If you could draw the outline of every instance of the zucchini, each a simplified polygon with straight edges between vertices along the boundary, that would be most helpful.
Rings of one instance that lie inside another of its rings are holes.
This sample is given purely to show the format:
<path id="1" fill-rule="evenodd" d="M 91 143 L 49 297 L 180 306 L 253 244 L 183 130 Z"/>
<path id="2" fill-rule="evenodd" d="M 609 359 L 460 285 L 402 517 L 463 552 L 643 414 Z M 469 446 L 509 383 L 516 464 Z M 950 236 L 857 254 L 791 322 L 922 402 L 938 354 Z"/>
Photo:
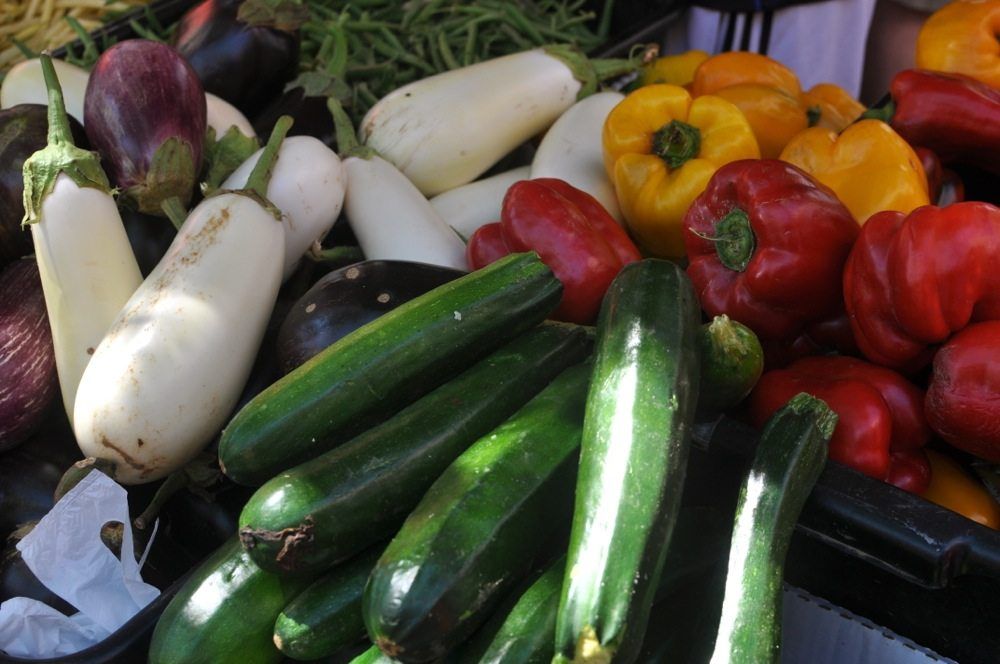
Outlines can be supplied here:
<path id="1" fill-rule="evenodd" d="M 755 333 L 744 325 L 721 313 L 699 329 L 698 342 L 701 360 L 700 371 L 700 389 L 697 406 L 699 416 L 717 415 L 738 405 L 750 392 L 762 374 L 764 362 L 764 351 Z"/>
<path id="2" fill-rule="evenodd" d="M 439 477 L 406 521 L 373 570 L 362 602 L 368 636 L 384 653 L 403 662 L 426 662 L 451 652 L 485 620 L 505 593 L 529 572 L 571 515 L 572 489 L 590 366 L 588 362 L 568 369 L 512 417 L 470 447 Z"/>
<path id="3" fill-rule="evenodd" d="M 281 661 L 282 655 L 273 643 L 274 622 L 284 606 L 311 582 L 313 576 L 282 578 L 262 570 L 251 561 L 235 535 L 204 561 L 192 574 L 166 607 L 155 628 L 149 650 L 149 664 L 267 664 Z"/>
<path id="4" fill-rule="evenodd" d="M 366 635 L 361 612 L 361 598 L 366 581 L 383 549 L 376 547 L 346 563 L 332 568 L 299 594 L 282 610 L 274 624 L 273 638 L 275 646 L 289 658 L 306 661 L 329 657 L 359 641 Z"/>
<path id="5" fill-rule="evenodd" d="M 748 475 L 741 489 L 735 516 L 721 617 L 711 660 L 712 664 L 775 663 L 780 662 L 782 587 L 784 561 L 794 527 L 802 508 L 826 462 L 828 444 L 838 418 L 823 401 L 803 393 L 794 397 L 769 420 L 762 434 Z"/>
<path id="6" fill-rule="evenodd" d="M 545 324 L 530 330 L 375 428 L 370 429 L 344 445 L 285 472 L 265 483 L 250 499 L 240 515 L 240 537 L 256 563 L 269 571 L 284 573 L 323 569 L 379 540 L 390 538 L 433 482 L 462 451 L 504 421 L 569 365 L 581 361 L 590 350 L 591 341 L 584 328 L 565 324 Z"/>
<path id="7" fill-rule="evenodd" d="M 556 619 L 565 567 L 565 556 L 561 556 L 523 592 L 509 611 L 495 614 L 449 662 L 449 664 L 549 664 L 552 659 Z M 688 580 L 710 569 L 724 554 L 727 545 L 728 525 L 717 510 L 708 507 L 693 506 L 681 508 L 656 594 L 657 602 Z"/>
<path id="8" fill-rule="evenodd" d="M 396 661 L 383 653 L 377 646 L 373 645 L 356 657 L 351 660 L 349 664 L 392 664 Z"/>
<path id="9" fill-rule="evenodd" d="M 680 267 L 666 260 L 647 259 L 626 265 L 609 286 L 598 320 L 594 367 L 587 403 L 573 521 L 556 630 L 556 662 L 630 662 L 641 644 L 682 493 L 699 383 L 699 357 L 696 343 L 701 313 L 690 281 Z"/>
<path id="10" fill-rule="evenodd" d="M 222 432 L 218 453 L 224 472 L 239 484 L 259 485 L 284 470 L 315 457 L 372 426 L 456 374 L 487 353 L 542 321 L 557 305 L 561 296 L 561 284 L 535 253 L 515 254 L 421 295 L 337 341 L 262 392 L 241 409 Z"/>

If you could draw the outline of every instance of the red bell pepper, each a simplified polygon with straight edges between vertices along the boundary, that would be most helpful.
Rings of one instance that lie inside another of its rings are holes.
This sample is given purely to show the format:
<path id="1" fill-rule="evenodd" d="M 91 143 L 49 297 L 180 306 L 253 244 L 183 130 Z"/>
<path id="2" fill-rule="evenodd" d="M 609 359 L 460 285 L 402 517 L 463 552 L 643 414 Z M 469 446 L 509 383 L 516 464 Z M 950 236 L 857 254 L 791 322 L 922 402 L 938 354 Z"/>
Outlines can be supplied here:
<path id="1" fill-rule="evenodd" d="M 964 200 L 964 186 L 958 174 L 954 171 L 943 166 L 937 154 L 927 148 L 915 147 L 914 151 L 919 157 L 928 181 L 928 192 L 931 203 L 940 206 L 948 205 Z"/>
<path id="2" fill-rule="evenodd" d="M 969 326 L 954 336 L 938 350 L 933 361 L 933 370 L 925 401 L 926 417 L 932 429 L 950 444 L 989 461 L 1000 462 L 1000 321 L 990 321 Z"/>
<path id="3" fill-rule="evenodd" d="M 895 371 L 846 356 L 815 356 L 801 359 L 786 368 L 767 372 L 761 377 L 750 396 L 749 405 L 752 422 L 759 427 L 790 398 L 802 391 L 824 400 L 840 417 L 829 447 L 830 458 L 871 476 L 917 493 L 925 489 L 930 478 L 928 463 L 920 448 L 929 441 L 930 431 L 923 417 L 923 392 Z"/>
<path id="4" fill-rule="evenodd" d="M 934 150 L 944 163 L 967 163 L 1000 175 L 1000 90 L 980 81 L 960 74 L 937 72 L 918 69 L 907 69 L 896 74 L 890 84 L 891 101 L 883 108 L 865 113 L 870 117 L 879 117 L 889 123 L 909 144 Z"/>
<path id="5" fill-rule="evenodd" d="M 981 202 L 963 202 L 940 208 L 926 205 L 907 215 L 887 210 L 872 216 L 864 226 L 844 269 L 844 299 L 855 338 L 864 355 L 874 362 L 909 372 L 925 366 L 931 359 L 935 344 L 940 344 L 972 322 L 1000 319 L 1000 208 Z"/>
<path id="6" fill-rule="evenodd" d="M 716 171 L 704 191 L 689 208 L 684 220 L 684 238 L 689 262 L 688 273 L 698 293 L 702 307 L 711 316 L 725 314 L 752 329 L 763 342 L 791 342 L 810 324 L 836 318 L 842 311 L 841 270 L 860 229 L 849 211 L 829 189 L 798 168 L 780 160 L 743 160 L 729 163 Z"/>
<path id="7" fill-rule="evenodd" d="M 624 265 L 640 259 L 641 255 L 626 233 L 595 198 L 563 181 L 550 178 L 517 181 L 508 190 L 503 200 L 500 223 L 484 225 L 473 234 L 466 249 L 471 268 L 477 269 L 509 252 L 535 251 L 563 284 L 563 299 L 552 317 L 561 320 L 585 324 L 594 322 L 606 289 Z"/>

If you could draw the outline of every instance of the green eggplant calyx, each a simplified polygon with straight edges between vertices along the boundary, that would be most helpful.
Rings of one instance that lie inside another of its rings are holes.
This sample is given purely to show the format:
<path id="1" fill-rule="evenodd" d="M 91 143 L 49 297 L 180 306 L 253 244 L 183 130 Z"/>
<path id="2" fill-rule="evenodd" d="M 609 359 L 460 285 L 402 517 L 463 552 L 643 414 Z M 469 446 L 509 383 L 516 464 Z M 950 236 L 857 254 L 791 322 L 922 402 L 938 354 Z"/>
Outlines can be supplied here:
<path id="1" fill-rule="evenodd" d="M 580 81 L 581 87 L 576 98 L 579 100 L 597 92 L 599 84 L 603 81 L 628 74 L 637 71 L 648 57 L 648 50 L 643 51 L 642 55 L 638 57 L 602 59 L 590 59 L 575 46 L 568 44 L 551 44 L 541 48 L 546 54 L 563 62 L 571 72 L 576 80 Z"/>
<path id="2" fill-rule="evenodd" d="M 216 192 L 221 185 L 241 164 L 252 156 L 260 147 L 259 141 L 253 136 L 246 136 L 235 125 L 230 127 L 220 139 L 216 137 L 214 129 L 209 127 L 207 131 L 205 145 L 205 160 L 207 164 L 207 175 L 201 185 L 201 189 L 204 196 L 209 196 Z"/>
<path id="3" fill-rule="evenodd" d="M 111 188 L 107 177 L 100 165 L 99 154 L 75 147 L 66 113 L 63 95 L 51 58 L 46 52 L 40 58 L 48 94 L 48 145 L 25 160 L 23 171 L 24 182 L 23 203 L 25 211 L 21 226 L 39 222 L 42 202 L 53 189 L 59 175 L 64 173 L 80 187 L 90 187 L 111 194 Z"/>
<path id="4" fill-rule="evenodd" d="M 193 149 L 189 143 L 177 137 L 170 137 L 159 146 L 154 154 L 148 171 L 143 181 L 127 188 L 122 193 L 122 197 L 144 214 L 163 216 L 162 204 L 166 200 L 175 197 L 185 206 L 190 202 L 197 177 Z"/>

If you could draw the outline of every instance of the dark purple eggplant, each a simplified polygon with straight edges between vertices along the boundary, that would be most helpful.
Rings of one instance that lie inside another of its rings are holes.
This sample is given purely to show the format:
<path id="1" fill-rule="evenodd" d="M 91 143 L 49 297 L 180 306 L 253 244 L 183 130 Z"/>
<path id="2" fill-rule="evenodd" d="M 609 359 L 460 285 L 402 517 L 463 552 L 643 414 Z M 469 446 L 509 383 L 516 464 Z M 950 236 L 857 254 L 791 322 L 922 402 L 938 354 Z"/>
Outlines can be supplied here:
<path id="1" fill-rule="evenodd" d="M 142 276 L 146 278 L 166 252 L 176 235 L 176 229 L 169 219 L 143 214 L 137 211 L 124 208 L 121 212 L 124 227 Z"/>
<path id="2" fill-rule="evenodd" d="M 23 163 L 25 159 L 46 146 L 48 123 L 46 106 L 37 104 L 21 104 L 0 111 L 0 267 L 19 258 L 33 253 L 31 233 L 20 226 L 24 213 L 23 202 Z M 75 119 L 68 117 L 76 145 L 86 149 L 88 145 L 83 127 Z"/>
<path id="3" fill-rule="evenodd" d="M 342 337 L 387 312 L 412 299 L 465 274 L 461 271 L 434 265 L 404 261 L 370 260 L 353 264 L 324 275 L 292 306 L 277 335 L 277 354 L 283 372 L 288 373 Z"/>
<path id="4" fill-rule="evenodd" d="M 49 405 L 58 391 L 58 385 L 52 340 L 37 263 L 30 257 L 11 262 L 0 274 L 0 451 L 8 450 L 24 442 L 41 424 Z"/>
<path id="5" fill-rule="evenodd" d="M 284 87 L 297 73 L 299 49 L 298 25 L 304 17 L 300 14 L 302 6 L 298 5 L 292 16 L 275 16 L 269 11 L 256 11 L 266 3 L 240 0 L 205 0 L 188 11 L 179 21 L 173 43 L 196 71 L 205 89 L 229 102 L 250 118 L 258 116 L 265 106 L 281 95 Z"/>
<path id="6" fill-rule="evenodd" d="M 102 156 L 102 163 L 112 183 L 121 189 L 126 202 L 145 214 L 162 215 L 161 203 L 175 196 L 185 205 L 192 199 L 201 166 L 206 126 L 206 100 L 200 81 L 191 66 L 171 46 L 150 40 L 134 39 L 116 44 L 101 55 L 91 72 L 84 102 L 85 129 L 91 144 Z"/>
<path id="7" fill-rule="evenodd" d="M 288 135 L 306 135 L 316 137 L 332 149 L 336 150 L 335 130 L 331 114 L 328 109 L 326 96 L 316 96 L 308 95 L 303 87 L 292 87 L 272 102 L 254 121 L 254 129 L 258 136 L 269 136 L 279 118 L 284 115 L 292 116 L 294 123 Z"/>

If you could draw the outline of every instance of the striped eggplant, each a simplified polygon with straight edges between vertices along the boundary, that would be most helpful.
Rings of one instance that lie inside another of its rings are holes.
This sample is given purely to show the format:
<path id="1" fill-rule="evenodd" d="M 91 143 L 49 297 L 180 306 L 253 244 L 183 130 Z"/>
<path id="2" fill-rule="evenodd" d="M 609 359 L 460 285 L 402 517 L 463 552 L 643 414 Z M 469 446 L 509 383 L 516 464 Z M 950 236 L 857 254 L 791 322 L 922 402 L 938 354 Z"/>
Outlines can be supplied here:
<path id="1" fill-rule="evenodd" d="M 48 407 L 58 390 L 58 384 L 52 340 L 38 268 L 34 258 L 24 258 L 9 264 L 0 274 L 0 452 L 21 444 L 40 424 Z"/>

